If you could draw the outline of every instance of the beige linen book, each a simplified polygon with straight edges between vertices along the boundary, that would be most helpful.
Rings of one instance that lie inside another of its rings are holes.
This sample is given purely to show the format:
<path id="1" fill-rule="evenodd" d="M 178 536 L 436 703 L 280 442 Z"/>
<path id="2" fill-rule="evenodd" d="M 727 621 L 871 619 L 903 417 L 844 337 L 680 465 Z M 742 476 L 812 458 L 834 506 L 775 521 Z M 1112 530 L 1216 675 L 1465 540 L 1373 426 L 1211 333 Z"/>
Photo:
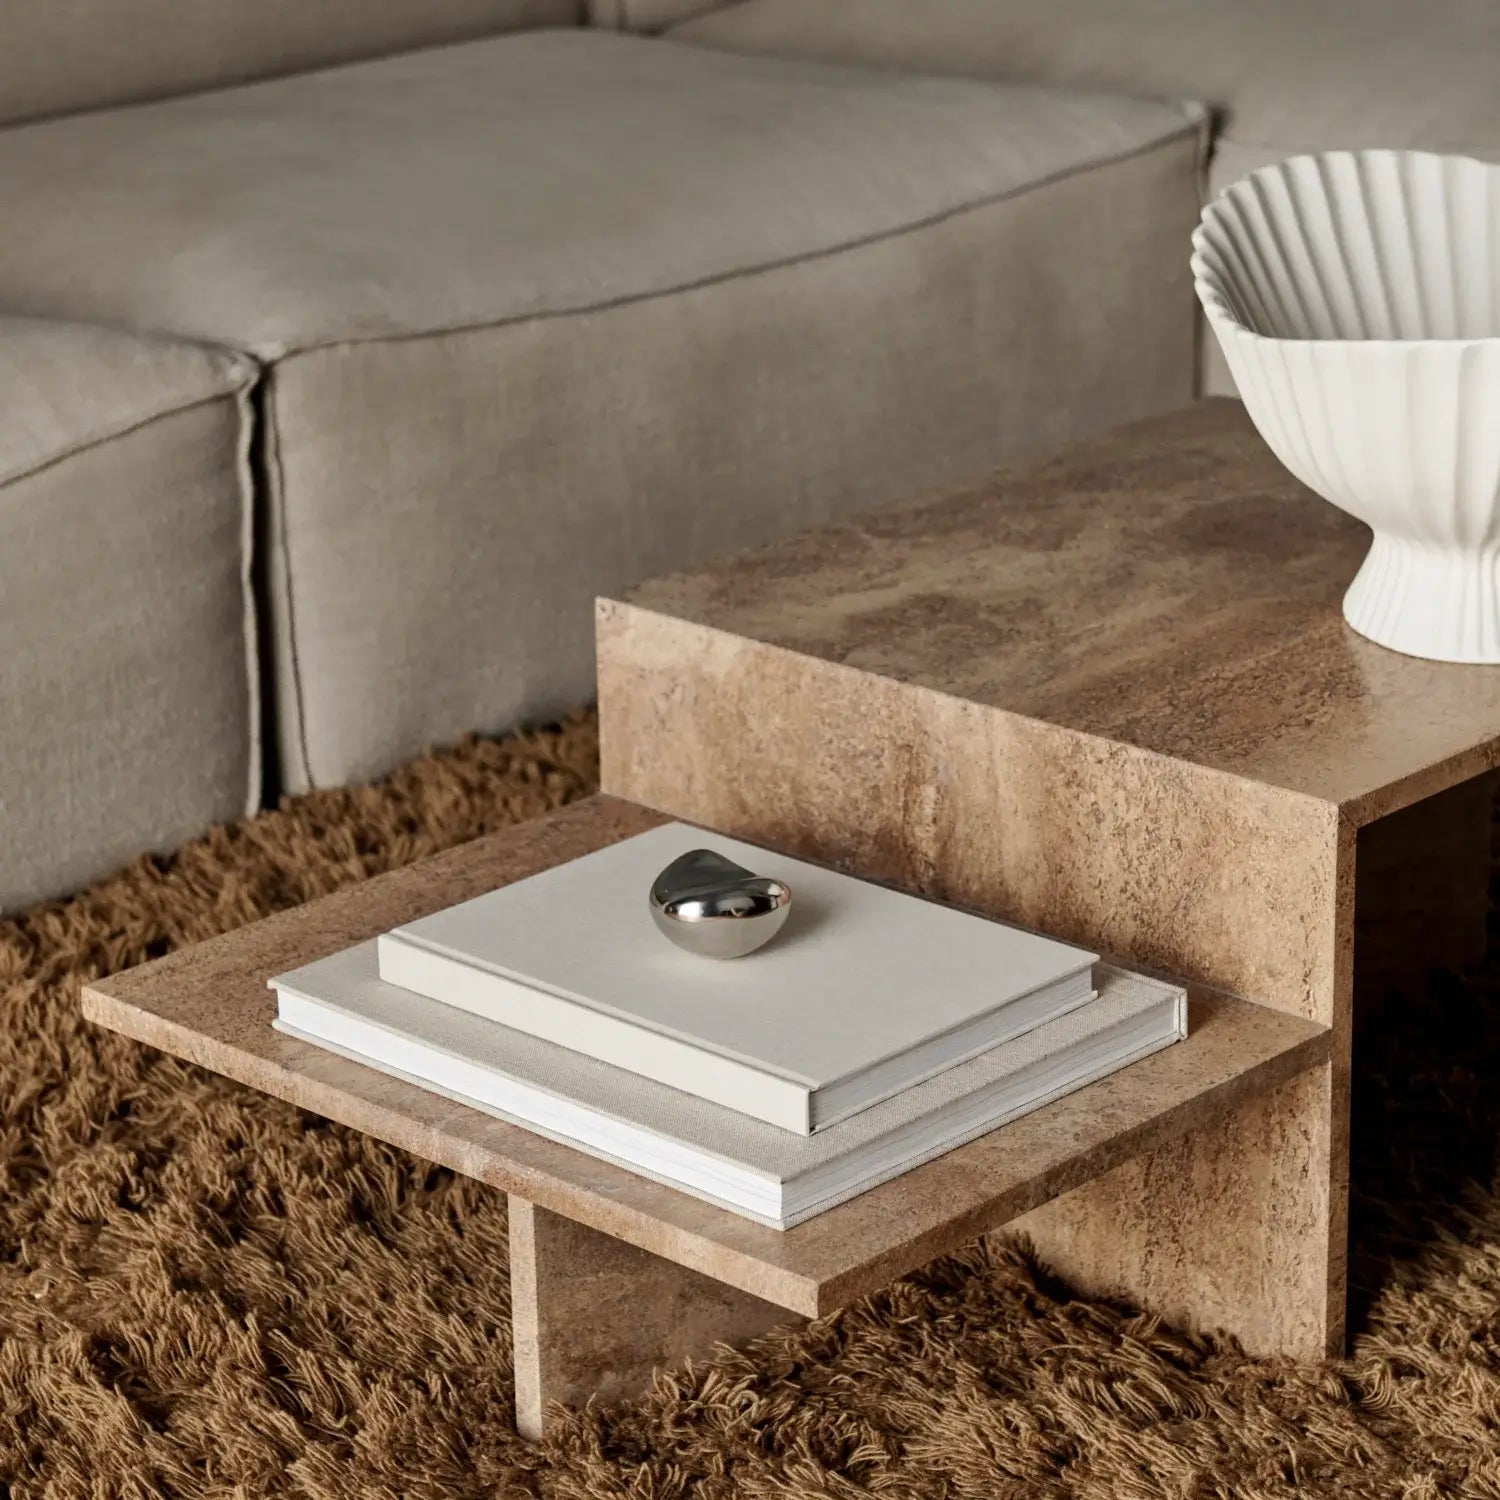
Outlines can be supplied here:
<path id="1" fill-rule="evenodd" d="M 1174 986 L 1100 964 L 1099 998 L 810 1136 L 799 1135 L 386 983 L 378 976 L 374 943 L 366 943 L 270 981 L 278 993 L 278 1029 L 474 1106 L 782 1230 L 1174 1042 L 1186 1033 L 1186 994 Z"/>
<path id="2" fill-rule="evenodd" d="M 1091 1000 L 1096 955 L 1070 945 L 674 822 L 396 929 L 378 940 L 379 972 L 384 980 L 800 1134 L 823 1129 Z M 792 914 L 776 939 L 749 957 L 721 962 L 682 952 L 655 930 L 647 897 L 655 876 L 678 855 L 708 847 L 751 871 L 783 880 L 792 890 Z"/>

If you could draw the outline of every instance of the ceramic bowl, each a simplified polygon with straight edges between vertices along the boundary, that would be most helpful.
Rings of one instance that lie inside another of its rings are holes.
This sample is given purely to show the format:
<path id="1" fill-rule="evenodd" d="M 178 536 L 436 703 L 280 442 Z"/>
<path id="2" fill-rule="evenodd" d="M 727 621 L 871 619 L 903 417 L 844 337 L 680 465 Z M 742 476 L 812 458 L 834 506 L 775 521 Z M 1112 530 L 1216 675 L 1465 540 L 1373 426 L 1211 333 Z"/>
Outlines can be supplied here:
<path id="1" fill-rule="evenodd" d="M 1206 207 L 1193 238 L 1195 287 L 1252 420 L 1282 463 L 1317 494 L 1371 526 L 1374 544 L 1344 597 L 1344 617 L 1354 629 L 1387 647 L 1420 657 L 1459 662 L 1500 663 L 1500 167 L 1463 157 L 1383 149 L 1300 156 L 1260 170 L 1231 185 Z"/>

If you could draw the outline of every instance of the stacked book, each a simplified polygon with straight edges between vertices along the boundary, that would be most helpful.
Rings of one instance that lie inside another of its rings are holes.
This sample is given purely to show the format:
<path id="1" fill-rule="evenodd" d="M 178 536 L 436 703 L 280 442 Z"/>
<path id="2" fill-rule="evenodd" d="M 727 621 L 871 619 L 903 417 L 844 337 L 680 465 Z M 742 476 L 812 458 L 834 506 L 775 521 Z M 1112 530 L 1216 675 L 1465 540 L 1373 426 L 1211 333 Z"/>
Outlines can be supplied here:
<path id="1" fill-rule="evenodd" d="M 669 824 L 407 925 L 271 981 L 278 996 L 277 1028 L 782 1230 L 1173 1043 L 1186 1035 L 1186 1000 L 1182 989 L 1098 962 L 1097 956 L 1063 943 L 679 824 Z M 681 951 L 655 930 L 646 896 L 656 874 L 676 857 L 703 846 L 792 888 L 791 914 L 779 936 L 753 956 L 724 962 Z"/>

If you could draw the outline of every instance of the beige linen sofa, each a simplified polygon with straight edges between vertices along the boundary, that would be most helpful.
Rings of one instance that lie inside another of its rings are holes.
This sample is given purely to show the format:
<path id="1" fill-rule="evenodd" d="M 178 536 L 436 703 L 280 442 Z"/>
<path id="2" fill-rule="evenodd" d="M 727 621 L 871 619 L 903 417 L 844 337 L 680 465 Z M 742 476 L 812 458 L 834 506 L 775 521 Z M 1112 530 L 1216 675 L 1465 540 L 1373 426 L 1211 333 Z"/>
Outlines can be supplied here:
<path id="1" fill-rule="evenodd" d="M 545 719 L 590 696 L 593 595 L 1188 399 L 1195 388 L 1195 320 L 1184 250 L 1201 198 L 1209 105 L 1224 107 L 1241 157 L 1356 138 L 1489 150 L 1500 134 L 1473 55 L 1495 42 L 1491 10 L 1446 0 L 1403 27 L 1401 0 L 1358 5 L 1381 19 L 1380 56 L 1405 46 L 1440 94 L 1337 51 L 1338 29 L 1312 28 L 1333 82 L 1300 56 L 1284 80 L 1253 15 L 1282 30 L 1281 53 L 1304 49 L 1295 13 L 1246 0 L 935 0 L 596 0 L 364 0 L 9 0 L 0 15 L 0 622 L 0 910 L 75 886 L 139 851 L 163 848 L 274 793 L 371 776 L 429 744 Z"/>

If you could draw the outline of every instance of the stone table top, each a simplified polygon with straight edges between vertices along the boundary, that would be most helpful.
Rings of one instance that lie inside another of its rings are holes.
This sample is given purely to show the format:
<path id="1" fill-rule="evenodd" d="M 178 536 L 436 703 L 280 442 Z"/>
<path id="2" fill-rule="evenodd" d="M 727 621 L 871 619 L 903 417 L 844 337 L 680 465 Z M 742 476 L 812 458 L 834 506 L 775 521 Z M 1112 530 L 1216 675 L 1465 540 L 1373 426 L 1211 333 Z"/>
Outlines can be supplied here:
<path id="1" fill-rule="evenodd" d="M 1358 636 L 1342 619 L 1340 601 L 1370 542 L 1367 528 L 1316 497 L 1280 466 L 1234 401 L 1207 401 L 1067 449 L 1053 458 L 818 529 L 763 549 L 645 584 L 627 596 L 633 606 L 1321 799 L 1360 824 L 1500 763 L 1500 668 L 1440 664 L 1399 655 Z"/>

